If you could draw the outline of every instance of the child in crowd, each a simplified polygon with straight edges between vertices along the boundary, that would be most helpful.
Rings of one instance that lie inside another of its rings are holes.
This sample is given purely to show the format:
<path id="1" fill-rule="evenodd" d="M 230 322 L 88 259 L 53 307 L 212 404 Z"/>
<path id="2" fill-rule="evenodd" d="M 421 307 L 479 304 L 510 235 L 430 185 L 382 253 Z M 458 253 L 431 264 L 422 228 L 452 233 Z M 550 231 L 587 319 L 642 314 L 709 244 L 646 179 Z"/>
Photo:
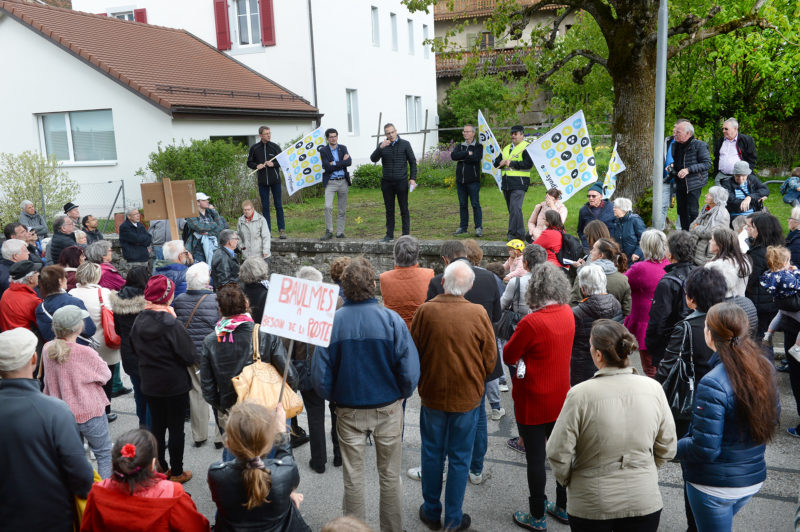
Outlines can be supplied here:
<path id="1" fill-rule="evenodd" d="M 800 289 L 800 271 L 790 263 L 790 251 L 784 246 L 768 246 L 766 256 L 768 270 L 760 276 L 760 284 L 773 297 L 781 299 L 794 296 Z M 765 345 L 771 345 L 772 338 L 774 331 L 778 329 L 783 318 L 788 317 L 800 322 L 800 312 L 791 312 L 780 310 L 770 323 L 762 341 Z M 800 362 L 800 335 L 795 344 L 787 352 Z"/>
<path id="2" fill-rule="evenodd" d="M 81 527 L 82 532 L 115 530 L 119 532 L 170 531 L 209 531 L 209 522 L 196 508 L 191 498 L 184 490 L 181 484 L 167 480 L 165 475 L 155 471 L 157 445 L 155 437 L 147 430 L 137 429 L 123 434 L 115 443 L 112 450 L 113 476 L 93 486 L 89 494 Z"/>
<path id="3" fill-rule="evenodd" d="M 525 246 L 524 242 L 518 239 L 514 239 L 509 241 L 506 245 L 509 249 L 509 257 L 505 263 L 503 264 L 504 270 L 507 274 L 503 279 L 504 282 L 508 282 L 515 277 L 521 277 L 529 273 L 524 269 L 522 256 Z"/>

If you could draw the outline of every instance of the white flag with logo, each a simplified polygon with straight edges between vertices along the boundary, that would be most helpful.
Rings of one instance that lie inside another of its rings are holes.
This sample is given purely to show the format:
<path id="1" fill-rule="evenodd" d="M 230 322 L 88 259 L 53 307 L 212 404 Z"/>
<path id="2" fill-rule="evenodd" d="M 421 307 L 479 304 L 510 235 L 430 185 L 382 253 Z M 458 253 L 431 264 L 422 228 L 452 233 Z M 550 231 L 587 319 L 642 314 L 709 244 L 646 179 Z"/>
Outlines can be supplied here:
<path id="1" fill-rule="evenodd" d="M 321 127 L 306 135 L 280 154 L 275 157 L 283 171 L 287 191 L 290 196 L 298 190 L 321 183 L 323 171 L 322 164 L 318 149 L 325 144 L 323 131 Z"/>
<path id="2" fill-rule="evenodd" d="M 626 169 L 625 165 L 621 160 L 618 154 L 617 147 L 617 143 L 615 143 L 610 159 L 608 168 L 603 185 L 604 197 L 608 199 L 612 196 L 616 189 L 617 175 Z"/>
<path id="3" fill-rule="evenodd" d="M 481 163 L 481 169 L 482 173 L 487 173 L 492 175 L 496 181 L 498 188 L 501 188 L 502 173 L 500 169 L 494 167 L 494 160 L 501 152 L 499 145 L 480 110 L 478 112 L 478 125 L 479 141 L 483 148 L 483 155 Z"/>

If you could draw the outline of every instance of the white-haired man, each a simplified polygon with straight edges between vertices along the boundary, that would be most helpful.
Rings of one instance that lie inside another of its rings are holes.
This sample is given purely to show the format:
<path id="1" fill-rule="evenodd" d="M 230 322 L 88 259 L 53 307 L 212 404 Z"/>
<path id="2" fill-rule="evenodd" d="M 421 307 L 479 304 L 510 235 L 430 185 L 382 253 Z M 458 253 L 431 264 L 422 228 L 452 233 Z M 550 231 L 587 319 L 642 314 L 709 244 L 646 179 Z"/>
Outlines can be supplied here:
<path id="1" fill-rule="evenodd" d="M 24 200 L 21 204 L 21 209 L 19 221 L 23 226 L 32 228 L 30 230 L 36 233 L 38 239 L 42 239 L 48 237 L 48 226 L 43 216 L 36 212 L 35 206 L 30 200 Z"/>
<path id="2" fill-rule="evenodd" d="M 0 260 L 0 297 L 9 286 L 9 271 L 13 264 L 25 260 L 29 260 L 30 253 L 27 246 L 24 241 L 12 237 L 4 242 L 1 249 L 2 257 Z"/>
<path id="3" fill-rule="evenodd" d="M 141 264 L 149 262 L 150 252 L 149 248 L 152 242 L 152 237 L 141 222 L 141 215 L 138 208 L 131 208 L 126 212 L 127 218 L 120 226 L 119 231 L 119 239 L 123 257 L 128 263 L 137 263 Z"/>
<path id="4" fill-rule="evenodd" d="M 411 334 L 419 351 L 420 361 L 419 393 L 422 404 L 420 415 L 422 487 L 424 501 L 419 511 L 420 520 L 431 529 L 440 528 L 442 479 L 445 455 L 449 460 L 444 509 L 444 528 L 464 530 L 470 527 L 471 517 L 461 511 L 473 450 L 486 377 L 494 370 L 497 360 L 497 350 L 492 324 L 484 307 L 467 301 L 464 296 L 472 287 L 475 277 L 473 270 L 466 261 L 453 261 L 446 267 L 443 278 L 444 294 L 438 295 L 418 308 L 411 323 Z"/>
<path id="5" fill-rule="evenodd" d="M 715 185 L 720 185 L 723 180 L 733 177 L 735 164 L 740 161 L 747 162 L 751 169 L 755 166 L 757 159 L 755 142 L 751 136 L 740 133 L 738 121 L 734 118 L 729 118 L 722 124 L 723 136 L 716 141 L 714 152 L 714 165 L 713 174 L 715 178 Z"/>
<path id="6" fill-rule="evenodd" d="M 176 286 L 175 298 L 187 291 L 187 283 L 186 276 L 188 268 L 194 263 L 193 257 L 186 249 L 182 240 L 172 240 L 163 244 L 162 250 L 164 258 L 163 261 L 159 261 L 155 270 L 155 274 L 164 275 L 173 281 Z"/>
<path id="7" fill-rule="evenodd" d="M 702 190 L 708 180 L 708 171 L 711 166 L 711 160 L 707 144 L 694 137 L 694 127 L 689 121 L 680 121 L 675 124 L 674 131 L 673 160 L 673 170 L 676 174 L 676 198 L 677 212 L 680 219 L 681 228 L 689 228 L 689 224 L 697 217 L 699 210 L 699 198 Z"/>

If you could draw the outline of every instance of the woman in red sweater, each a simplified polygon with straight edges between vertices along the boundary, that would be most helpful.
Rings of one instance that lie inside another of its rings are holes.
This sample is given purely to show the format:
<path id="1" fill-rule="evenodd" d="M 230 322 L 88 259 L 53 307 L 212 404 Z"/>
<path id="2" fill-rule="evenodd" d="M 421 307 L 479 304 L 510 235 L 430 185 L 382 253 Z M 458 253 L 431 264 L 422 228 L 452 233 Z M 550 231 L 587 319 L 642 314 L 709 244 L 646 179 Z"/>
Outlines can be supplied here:
<path id="1" fill-rule="evenodd" d="M 546 479 L 545 468 L 546 455 L 545 446 L 570 388 L 570 361 L 575 324 L 569 302 L 570 286 L 564 270 L 548 262 L 536 266 L 532 271 L 525 298 L 532 311 L 519 322 L 513 335 L 503 349 L 503 359 L 506 364 L 518 366 L 513 382 L 513 396 L 518 429 L 525 446 L 529 492 L 529 512 L 515 512 L 513 518 L 518 525 L 529 530 L 547 530 L 545 511 L 563 523 L 567 523 L 566 504 L 566 489 L 557 483 L 555 503 L 548 501 L 545 492 Z"/>
<path id="2" fill-rule="evenodd" d="M 560 214 L 554 210 L 548 210 L 545 214 L 545 220 L 546 228 L 541 234 L 533 243 L 541 246 L 547 251 L 548 261 L 556 266 L 561 267 L 556 255 L 561 249 L 564 229 Z"/>

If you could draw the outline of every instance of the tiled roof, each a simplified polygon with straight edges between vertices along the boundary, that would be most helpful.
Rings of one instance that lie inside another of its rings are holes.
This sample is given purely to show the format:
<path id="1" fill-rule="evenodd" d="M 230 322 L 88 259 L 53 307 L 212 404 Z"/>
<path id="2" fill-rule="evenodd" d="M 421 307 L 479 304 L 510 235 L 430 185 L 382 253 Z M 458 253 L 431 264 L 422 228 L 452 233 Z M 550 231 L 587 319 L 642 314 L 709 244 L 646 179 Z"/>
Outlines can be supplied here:
<path id="1" fill-rule="evenodd" d="M 0 1 L 0 13 L 8 14 L 109 77 L 171 114 L 182 113 L 246 114 L 314 118 L 319 117 L 319 111 L 306 100 L 238 62 L 186 31 L 117 19 L 60 8 L 9 1 Z"/>

